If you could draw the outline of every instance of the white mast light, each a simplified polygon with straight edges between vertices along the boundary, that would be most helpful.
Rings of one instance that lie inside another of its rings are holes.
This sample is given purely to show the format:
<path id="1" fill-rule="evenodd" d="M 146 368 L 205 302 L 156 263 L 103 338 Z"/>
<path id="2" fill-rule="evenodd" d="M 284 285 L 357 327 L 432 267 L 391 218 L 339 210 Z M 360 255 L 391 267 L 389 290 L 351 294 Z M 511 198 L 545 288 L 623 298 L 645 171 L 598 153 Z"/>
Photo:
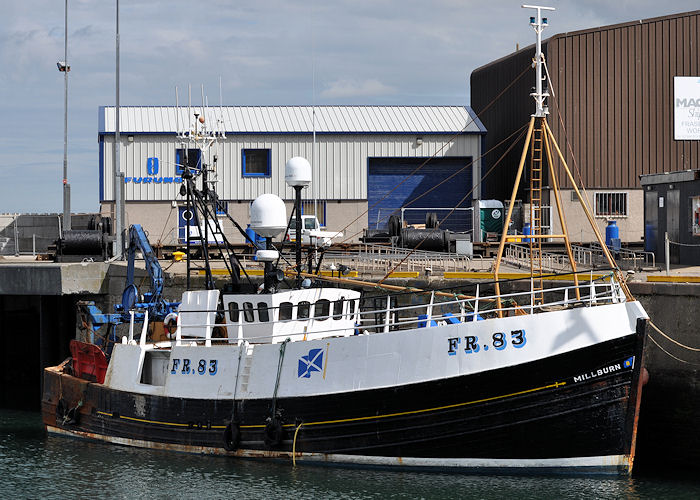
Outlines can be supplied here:
<path id="1" fill-rule="evenodd" d="M 530 23 L 537 35 L 536 42 L 536 51 L 534 64 L 536 68 L 536 83 L 535 92 L 530 95 L 535 99 L 536 106 L 535 117 L 544 117 L 549 113 L 547 108 L 544 104 L 545 99 L 549 96 L 549 92 L 543 92 L 543 88 L 542 83 L 543 79 L 542 72 L 542 65 L 544 58 L 541 49 L 541 34 L 543 30 L 548 24 L 548 19 L 542 17 L 542 10 L 547 10 L 554 11 L 554 7 L 550 7 L 531 5 L 522 5 L 522 8 L 537 9 L 537 16 L 530 16 Z"/>

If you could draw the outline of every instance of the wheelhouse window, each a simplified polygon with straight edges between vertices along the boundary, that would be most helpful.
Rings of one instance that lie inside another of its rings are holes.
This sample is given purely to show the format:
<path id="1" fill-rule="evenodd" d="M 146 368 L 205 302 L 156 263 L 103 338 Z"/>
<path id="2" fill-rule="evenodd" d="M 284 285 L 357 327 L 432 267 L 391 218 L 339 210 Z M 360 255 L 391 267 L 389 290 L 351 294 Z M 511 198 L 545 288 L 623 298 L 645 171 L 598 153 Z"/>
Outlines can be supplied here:
<path id="1" fill-rule="evenodd" d="M 260 322 L 268 322 L 269 320 L 269 312 L 267 303 L 263 302 L 258 302 L 258 318 Z"/>
<path id="2" fill-rule="evenodd" d="M 308 319 L 310 314 L 310 302 L 306 301 L 300 301 L 298 304 L 297 309 L 298 307 L 297 314 L 297 319 L 300 320 L 304 319 Z"/>
<path id="3" fill-rule="evenodd" d="M 626 217 L 628 214 L 627 192 L 595 192 L 595 215 L 602 217 Z"/>
<path id="4" fill-rule="evenodd" d="M 293 304 L 290 302 L 281 302 L 279 308 L 279 321 L 287 321 L 292 319 L 293 315 Z"/>
<path id="5" fill-rule="evenodd" d="M 330 301 L 326 299 L 319 299 L 314 306 L 314 317 L 321 321 L 328 319 L 329 314 L 330 310 Z"/>
<path id="6" fill-rule="evenodd" d="M 176 149 L 175 161 L 176 165 L 175 170 L 176 175 L 181 176 L 184 172 L 186 167 L 193 171 L 197 171 L 201 170 L 201 150 L 194 148 L 185 149 L 183 148 Z"/>
<path id="7" fill-rule="evenodd" d="M 239 307 L 237 302 L 230 302 L 228 305 L 229 317 L 230 321 L 236 323 L 239 321 L 239 311 L 240 313 Z"/>
<path id="8" fill-rule="evenodd" d="M 341 297 L 341 298 L 333 302 L 333 318 L 334 320 L 338 320 L 342 319 L 344 300 L 345 299 Z"/>
<path id="9" fill-rule="evenodd" d="M 254 317 L 253 304 L 250 302 L 244 302 L 243 305 L 243 315 L 246 322 L 252 322 L 254 321 Z"/>
<path id="10" fill-rule="evenodd" d="M 242 173 L 243 177 L 270 177 L 271 173 L 271 157 L 269 149 L 242 149 Z"/>

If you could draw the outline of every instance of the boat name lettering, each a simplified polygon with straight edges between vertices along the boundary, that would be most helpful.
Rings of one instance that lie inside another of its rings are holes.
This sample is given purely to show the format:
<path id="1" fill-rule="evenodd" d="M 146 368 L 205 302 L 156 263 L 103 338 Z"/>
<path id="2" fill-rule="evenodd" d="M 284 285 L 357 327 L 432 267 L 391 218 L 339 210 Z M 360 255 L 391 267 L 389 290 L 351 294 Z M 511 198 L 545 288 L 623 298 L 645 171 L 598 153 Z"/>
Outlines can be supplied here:
<path id="1" fill-rule="evenodd" d="M 634 356 L 626 359 L 621 363 L 617 363 L 592 371 L 579 375 L 573 377 L 573 382 L 576 383 L 581 382 L 609 374 L 611 374 L 624 369 L 629 369 L 634 367 Z"/>
<path id="2" fill-rule="evenodd" d="M 170 373 L 174 375 L 179 374 L 195 374 L 204 375 L 208 373 L 210 375 L 216 375 L 218 368 L 218 360 L 214 359 L 211 360 L 201 359 L 194 363 L 189 358 L 174 358 L 172 361 L 172 367 Z"/>
<path id="3" fill-rule="evenodd" d="M 492 347 L 498 351 L 505 350 L 509 343 L 507 334 L 501 332 L 497 332 L 491 335 L 490 343 L 480 345 L 478 336 L 451 337 L 447 339 L 448 343 L 448 355 L 456 355 L 459 347 L 464 339 L 464 352 L 468 354 L 476 353 L 483 349 L 485 351 Z M 510 344 L 515 348 L 522 348 L 526 343 L 526 339 L 525 330 L 514 330 L 510 332 Z"/>

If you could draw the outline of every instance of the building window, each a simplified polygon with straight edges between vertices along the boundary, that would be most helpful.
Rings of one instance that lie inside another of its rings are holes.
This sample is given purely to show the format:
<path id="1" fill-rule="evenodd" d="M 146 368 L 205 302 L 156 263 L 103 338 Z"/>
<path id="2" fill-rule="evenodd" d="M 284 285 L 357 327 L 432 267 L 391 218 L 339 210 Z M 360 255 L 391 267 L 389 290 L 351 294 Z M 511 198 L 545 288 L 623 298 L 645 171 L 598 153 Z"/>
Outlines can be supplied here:
<path id="1" fill-rule="evenodd" d="M 218 202 L 216 205 L 216 214 L 219 215 L 226 215 L 228 212 L 228 203 L 229 202 L 225 201 L 218 200 Z"/>
<path id="2" fill-rule="evenodd" d="M 627 192 L 597 192 L 595 195 L 595 215 L 601 217 L 625 217 L 628 215 L 627 210 Z"/>
<path id="3" fill-rule="evenodd" d="M 190 170 L 197 171 L 201 170 L 201 163 L 202 159 L 201 154 L 201 150 L 193 148 L 188 149 L 176 149 L 175 168 L 175 174 L 181 176 L 184 172 L 185 166 L 189 166 Z"/>
<path id="4" fill-rule="evenodd" d="M 271 174 L 271 157 L 269 149 L 242 149 L 242 175 L 245 177 L 269 177 Z"/>
<path id="5" fill-rule="evenodd" d="M 321 227 L 326 227 L 326 200 L 316 200 L 314 203 L 314 200 L 302 200 L 301 211 L 301 215 L 316 215 L 317 218 Z M 306 228 L 309 229 L 314 229 L 312 228 Z"/>

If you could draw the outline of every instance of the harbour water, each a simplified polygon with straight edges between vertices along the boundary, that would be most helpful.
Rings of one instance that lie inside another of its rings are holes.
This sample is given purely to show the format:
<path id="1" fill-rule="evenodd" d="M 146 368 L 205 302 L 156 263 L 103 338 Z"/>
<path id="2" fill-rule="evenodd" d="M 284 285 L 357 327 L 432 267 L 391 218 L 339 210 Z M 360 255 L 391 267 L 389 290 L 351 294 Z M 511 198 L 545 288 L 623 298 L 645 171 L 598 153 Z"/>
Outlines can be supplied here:
<path id="1" fill-rule="evenodd" d="M 57 437 L 45 436 L 39 412 L 0 410 L 0 490 L 0 498 L 167 498 L 312 499 L 399 498 L 522 499 L 634 499 L 638 498 L 669 499 L 700 499 L 700 481 L 685 476 L 649 478 L 479 476 L 316 467 L 243 460 L 136 449 Z"/>

